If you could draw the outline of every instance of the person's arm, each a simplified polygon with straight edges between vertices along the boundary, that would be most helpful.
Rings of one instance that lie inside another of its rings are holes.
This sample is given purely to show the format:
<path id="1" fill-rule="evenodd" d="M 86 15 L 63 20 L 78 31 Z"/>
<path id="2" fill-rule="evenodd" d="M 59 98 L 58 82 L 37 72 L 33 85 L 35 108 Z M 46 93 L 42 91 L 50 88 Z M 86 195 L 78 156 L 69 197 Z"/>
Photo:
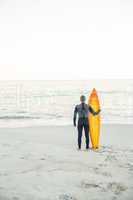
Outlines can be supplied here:
<path id="1" fill-rule="evenodd" d="M 91 114 L 95 115 L 95 111 L 93 110 L 91 106 L 89 106 L 89 112 L 91 112 Z"/>
<path id="2" fill-rule="evenodd" d="M 91 106 L 89 106 L 89 110 L 93 115 L 97 115 L 102 111 L 100 109 L 96 112 L 93 110 Z"/>
<path id="3" fill-rule="evenodd" d="M 95 111 L 95 115 L 98 115 L 101 111 L 101 109 L 99 109 L 96 113 Z"/>
<path id="4" fill-rule="evenodd" d="M 77 114 L 77 105 L 74 110 L 73 122 L 74 126 L 76 126 L 76 122 Z"/>

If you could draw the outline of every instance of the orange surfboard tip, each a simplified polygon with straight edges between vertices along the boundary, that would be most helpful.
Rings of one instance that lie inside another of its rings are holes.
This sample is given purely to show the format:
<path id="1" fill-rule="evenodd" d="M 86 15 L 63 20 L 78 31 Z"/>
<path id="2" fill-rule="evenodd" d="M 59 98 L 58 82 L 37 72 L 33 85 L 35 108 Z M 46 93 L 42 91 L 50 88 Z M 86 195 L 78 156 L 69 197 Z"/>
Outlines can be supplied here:
<path id="1" fill-rule="evenodd" d="M 96 89 L 94 88 L 93 87 L 92 93 L 97 93 Z"/>
<path id="2" fill-rule="evenodd" d="M 93 97 L 97 96 L 97 92 L 95 88 L 93 88 L 91 95 L 91 97 Z"/>

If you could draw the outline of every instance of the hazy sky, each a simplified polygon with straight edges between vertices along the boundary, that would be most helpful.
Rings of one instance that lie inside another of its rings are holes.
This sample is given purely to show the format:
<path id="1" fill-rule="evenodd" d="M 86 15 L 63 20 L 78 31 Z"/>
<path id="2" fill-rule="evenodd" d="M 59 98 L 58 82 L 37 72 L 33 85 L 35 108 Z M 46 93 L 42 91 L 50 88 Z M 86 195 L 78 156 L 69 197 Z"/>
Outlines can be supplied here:
<path id="1" fill-rule="evenodd" d="M 78 79 L 101 78 L 132 78 L 133 56 L 133 0 L 49 0 L 0 0 L 0 80 L 5 79 Z"/>

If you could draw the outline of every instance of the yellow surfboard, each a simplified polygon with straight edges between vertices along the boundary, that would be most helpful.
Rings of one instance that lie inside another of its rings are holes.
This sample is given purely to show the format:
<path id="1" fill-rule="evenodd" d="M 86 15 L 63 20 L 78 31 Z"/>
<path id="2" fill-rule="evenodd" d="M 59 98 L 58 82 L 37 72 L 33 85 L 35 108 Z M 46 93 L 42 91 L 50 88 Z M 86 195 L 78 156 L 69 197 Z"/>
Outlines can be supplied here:
<path id="1" fill-rule="evenodd" d="M 93 150 L 94 149 L 95 149 L 99 147 L 99 143 L 100 127 L 100 114 L 94 116 L 93 114 L 89 113 L 88 119 L 89 121 L 89 126 L 90 136 Z M 88 103 L 92 108 L 96 113 L 100 108 L 100 106 L 98 97 L 95 87 L 92 91 L 92 92 L 88 100 Z"/>

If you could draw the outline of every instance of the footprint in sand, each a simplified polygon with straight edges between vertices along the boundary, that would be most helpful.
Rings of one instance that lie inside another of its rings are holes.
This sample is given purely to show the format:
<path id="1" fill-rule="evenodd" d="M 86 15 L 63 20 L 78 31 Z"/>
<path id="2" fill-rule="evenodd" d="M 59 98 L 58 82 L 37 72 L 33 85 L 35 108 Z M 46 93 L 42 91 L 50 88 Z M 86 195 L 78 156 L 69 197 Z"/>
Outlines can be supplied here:
<path id="1" fill-rule="evenodd" d="M 101 146 L 100 149 L 99 148 L 96 152 L 101 154 L 102 153 L 110 153 L 114 151 L 111 146 Z"/>
<path id="2" fill-rule="evenodd" d="M 26 169 L 20 172 L 22 174 L 30 173 L 31 172 L 35 172 L 39 171 L 39 173 L 42 168 L 43 170 L 43 165 L 38 165 L 34 167 L 35 168 Z"/>
<path id="3" fill-rule="evenodd" d="M 106 156 L 105 161 L 106 162 L 110 162 L 117 161 L 117 158 L 114 156 L 116 155 L 110 154 Z"/>
<path id="4" fill-rule="evenodd" d="M 102 175 L 106 177 L 112 177 L 111 173 L 105 171 L 101 171 L 101 168 L 95 167 L 94 166 L 93 170 L 95 174 Z M 101 165 L 100 164 L 100 166 L 101 166 Z M 103 165 L 102 164 L 102 166 L 103 166 Z"/>
<path id="5" fill-rule="evenodd" d="M 91 183 L 84 181 L 81 182 L 81 187 L 86 189 L 95 188 L 101 188 L 101 186 L 99 184 L 95 183 Z"/>
<path id="6" fill-rule="evenodd" d="M 133 164 L 129 163 L 127 163 L 127 167 L 129 171 L 133 172 Z"/>
<path id="7" fill-rule="evenodd" d="M 102 175 L 106 177 L 112 177 L 111 173 L 107 172 L 101 172 Z"/>
<path id="8" fill-rule="evenodd" d="M 46 160 L 46 159 L 42 157 L 42 158 L 39 159 L 41 160 Z"/>
<path id="9" fill-rule="evenodd" d="M 19 200 L 19 197 L 14 196 L 12 199 L 13 200 Z"/>
<path id="10" fill-rule="evenodd" d="M 111 191 L 111 192 L 115 194 L 113 195 L 118 195 L 127 190 L 128 188 L 124 185 L 121 183 L 111 182 L 105 185 L 106 184 L 100 183 L 98 185 L 98 183 L 83 181 L 81 184 L 82 188 L 89 189 L 93 188 L 96 189 L 100 189 L 102 192 L 106 192 Z"/>
<path id="11" fill-rule="evenodd" d="M 25 159 L 25 157 L 20 157 L 20 159 Z"/>
<path id="12" fill-rule="evenodd" d="M 76 198 L 68 194 L 63 194 L 59 196 L 58 200 L 78 200 Z"/>
<path id="13" fill-rule="evenodd" d="M 127 169 L 129 173 L 133 174 L 133 164 L 129 163 L 124 163 L 126 164 L 119 164 L 120 169 L 121 168 L 123 168 Z"/>
<path id="14" fill-rule="evenodd" d="M 121 184 L 122 183 L 110 182 L 112 183 L 108 183 L 107 188 L 107 190 L 111 190 L 115 195 L 119 195 L 120 194 L 128 189 L 125 185 Z"/>
<path id="15" fill-rule="evenodd" d="M 0 176 L 8 176 L 8 174 L 6 173 L 0 173 Z"/>

